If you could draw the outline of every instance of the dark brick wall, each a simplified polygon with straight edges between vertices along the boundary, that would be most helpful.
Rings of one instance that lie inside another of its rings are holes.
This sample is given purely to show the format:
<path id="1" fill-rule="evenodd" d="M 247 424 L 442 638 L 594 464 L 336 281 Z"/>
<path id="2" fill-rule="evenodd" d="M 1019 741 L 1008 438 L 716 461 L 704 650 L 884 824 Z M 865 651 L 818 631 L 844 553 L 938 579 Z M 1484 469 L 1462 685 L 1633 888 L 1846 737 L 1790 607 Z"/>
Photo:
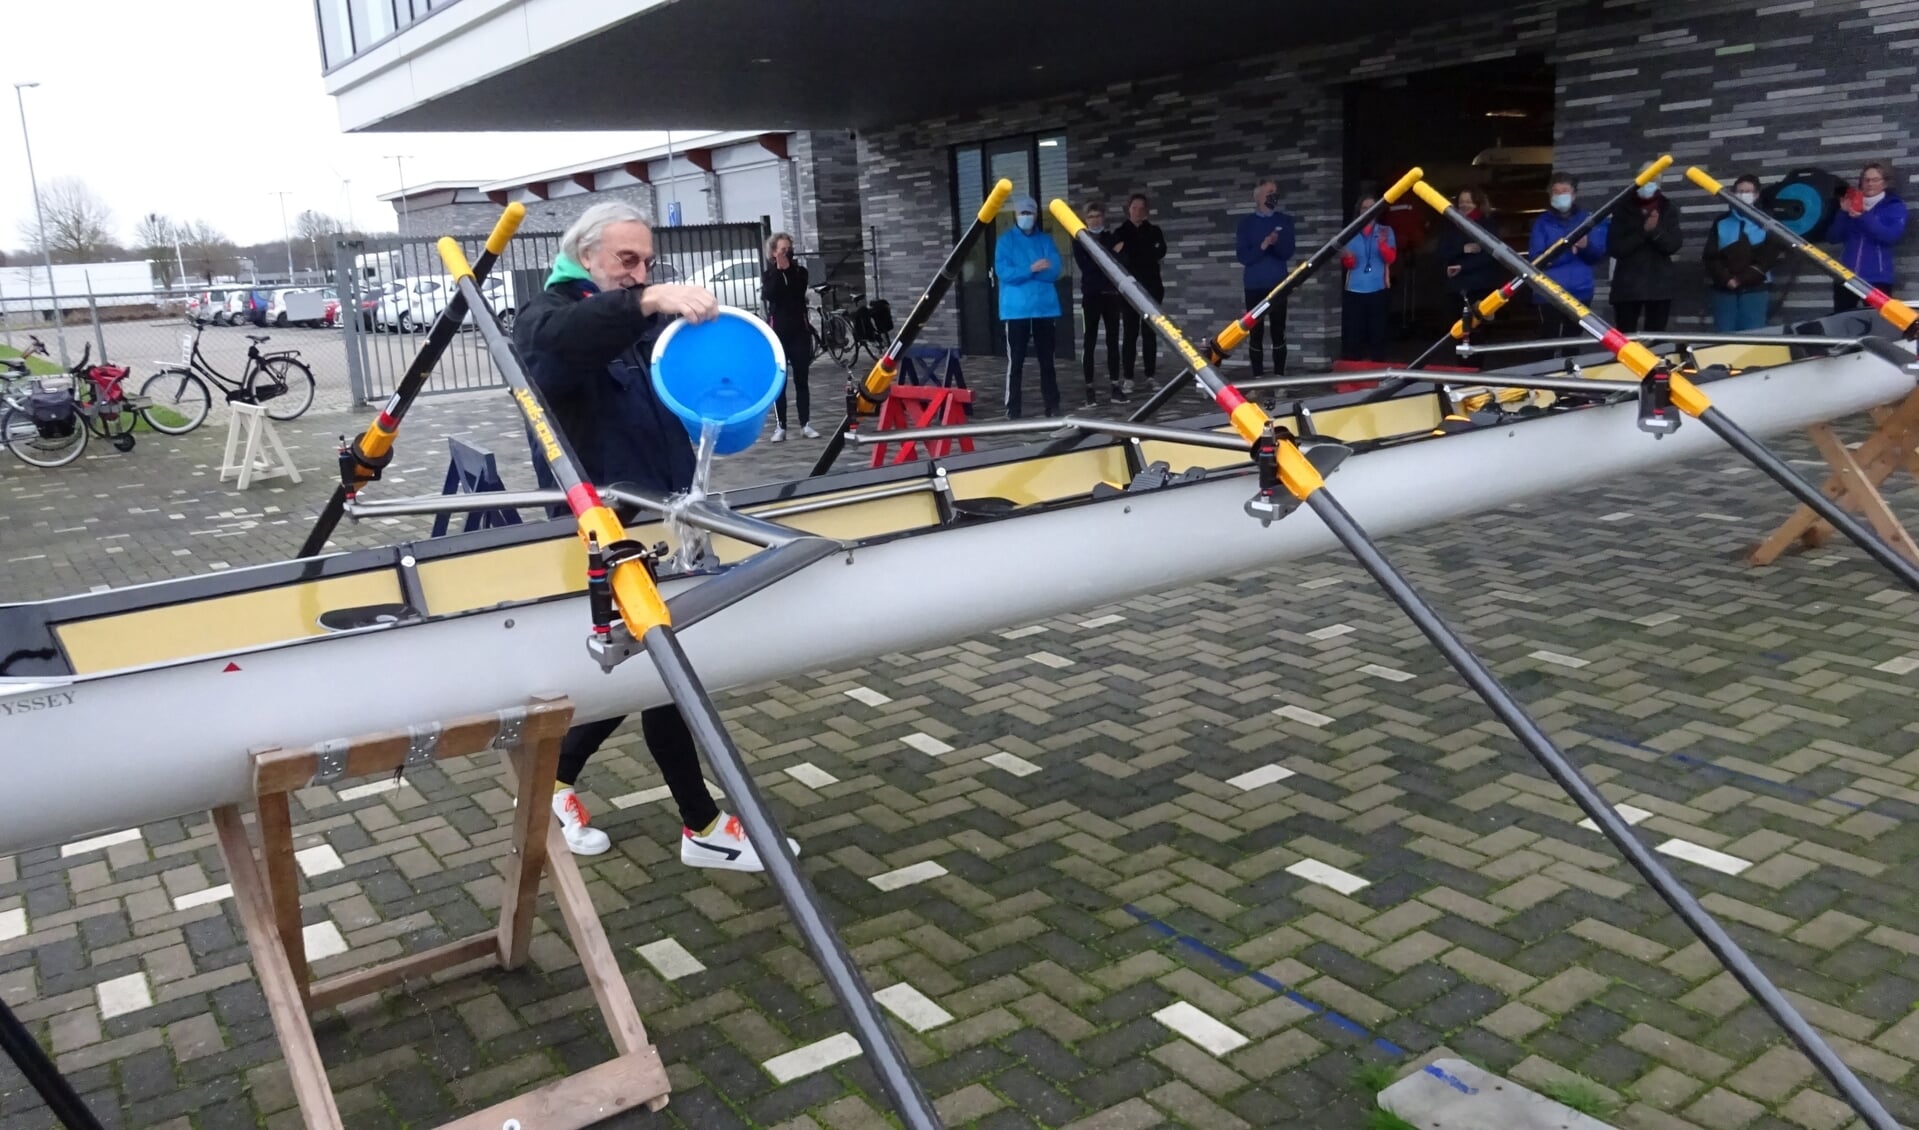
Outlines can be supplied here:
<path id="1" fill-rule="evenodd" d="M 853 287 L 864 287 L 867 270 L 860 194 L 859 153 L 851 132 L 841 130 L 796 132 L 791 138 L 789 151 L 797 166 L 803 249 L 814 254 L 809 268 L 817 281 L 831 280 Z"/>
<path id="2" fill-rule="evenodd" d="M 931 277 L 954 240 L 948 155 L 951 144 L 1034 131 L 1066 130 L 1072 203 L 1087 195 L 1148 191 L 1169 241 L 1167 309 L 1196 337 L 1241 311 L 1240 269 L 1233 256 L 1232 229 L 1259 175 L 1277 176 L 1283 206 L 1298 219 L 1301 257 L 1336 231 L 1349 202 L 1342 200 L 1343 82 L 1538 52 L 1556 68 L 1556 161 L 1584 178 L 1596 200 L 1663 150 L 1676 158 L 1665 187 L 1683 210 L 1687 261 L 1696 261 L 1704 228 L 1721 207 L 1679 180 L 1685 165 L 1698 163 L 1722 177 L 1749 170 L 1771 179 L 1808 163 L 1853 176 L 1863 160 L 1882 156 L 1901 166 L 1913 146 L 1906 128 L 1919 81 L 1910 53 L 1919 40 L 1919 5 L 1811 0 L 1761 5 L 1693 0 L 1652 4 L 1551 0 L 1487 7 L 1483 14 L 1425 27 L 1398 27 L 1357 38 L 1049 99 L 865 132 L 859 139 L 864 220 L 884 232 L 884 268 L 892 296 L 902 297 Z M 1295 361 L 1323 361 L 1338 338 L 1337 270 L 1310 282 L 1293 303 L 1289 327 Z M 1829 301 L 1830 286 L 1803 272 L 1787 310 L 1813 313 Z M 925 331 L 928 342 L 958 341 L 950 299 Z M 1703 309 L 1703 288 L 1680 303 L 1676 317 L 1697 317 Z M 1902 256 L 1905 278 L 1914 278 L 1919 239 Z M 1596 302 L 1608 313 L 1603 282 Z"/>

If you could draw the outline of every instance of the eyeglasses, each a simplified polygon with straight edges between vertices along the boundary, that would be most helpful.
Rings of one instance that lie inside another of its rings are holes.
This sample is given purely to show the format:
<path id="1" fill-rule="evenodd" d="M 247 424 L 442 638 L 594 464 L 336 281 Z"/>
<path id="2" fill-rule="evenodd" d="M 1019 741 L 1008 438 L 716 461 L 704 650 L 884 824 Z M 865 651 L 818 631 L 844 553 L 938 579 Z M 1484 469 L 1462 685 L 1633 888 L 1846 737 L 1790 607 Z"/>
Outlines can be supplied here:
<path id="1" fill-rule="evenodd" d="M 642 268 L 649 273 L 656 267 L 658 261 L 656 257 L 642 257 L 634 252 L 623 252 L 617 255 L 616 259 L 621 269 L 631 272 Z"/>

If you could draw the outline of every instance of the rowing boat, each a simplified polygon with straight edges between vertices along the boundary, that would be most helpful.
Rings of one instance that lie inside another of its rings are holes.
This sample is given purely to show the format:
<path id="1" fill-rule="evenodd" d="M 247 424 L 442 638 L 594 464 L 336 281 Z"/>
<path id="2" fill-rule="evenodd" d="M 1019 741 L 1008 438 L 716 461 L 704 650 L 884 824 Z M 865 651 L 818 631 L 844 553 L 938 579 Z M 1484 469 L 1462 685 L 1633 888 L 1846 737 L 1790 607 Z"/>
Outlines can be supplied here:
<path id="1" fill-rule="evenodd" d="M 29 603 L 0 605 L 0 759 L 10 784 L 0 800 L 0 852 L 20 851 L 248 800 L 250 749 L 298 746 L 356 733 L 510 706 L 539 691 L 569 695 L 580 721 L 616 716 L 669 701 L 653 664 L 602 665 L 586 648 L 585 552 L 569 517 Z M 710 688 L 738 688 L 872 655 L 936 645 L 976 633 L 1337 549 L 1321 519 L 1304 508 L 1268 525 L 1245 516 L 1257 474 L 1244 451 L 1220 446 L 1229 431 L 1216 413 L 1165 424 L 1192 437 L 1143 439 L 1086 434 L 878 469 L 841 472 L 726 493 L 728 509 L 812 536 L 830 547 L 781 581 L 686 623 L 680 639 Z M 1714 433 L 1698 427 L 1655 438 L 1638 430 L 1632 398 L 1531 398 L 1545 411 L 1485 414 L 1459 431 L 1442 384 L 1409 383 L 1385 397 L 1359 392 L 1284 403 L 1277 415 L 1298 437 L 1351 449 L 1336 478 L 1344 505 L 1375 536 L 1402 532 L 1725 449 Z M 1777 434 L 1864 411 L 1910 394 L 1914 377 L 1887 354 L 1898 335 L 1868 315 L 1844 314 L 1690 352 L 1688 373 L 1753 434 Z M 704 567 L 660 570 L 660 590 L 675 607 L 775 551 L 717 534 Z M 681 528 L 646 510 L 626 525 L 635 541 L 675 543 Z M 1574 359 L 1579 377 L 1599 384 L 1634 379 L 1605 353 Z M 940 577 L 971 589 L 903 615 L 891 612 Z M 1790 344 L 1785 336 L 1878 337 L 1877 348 Z M 1486 380 L 1562 375 L 1565 361 L 1488 372 Z M 90 785 L 85 808 L 39 803 L 79 778 Z"/>

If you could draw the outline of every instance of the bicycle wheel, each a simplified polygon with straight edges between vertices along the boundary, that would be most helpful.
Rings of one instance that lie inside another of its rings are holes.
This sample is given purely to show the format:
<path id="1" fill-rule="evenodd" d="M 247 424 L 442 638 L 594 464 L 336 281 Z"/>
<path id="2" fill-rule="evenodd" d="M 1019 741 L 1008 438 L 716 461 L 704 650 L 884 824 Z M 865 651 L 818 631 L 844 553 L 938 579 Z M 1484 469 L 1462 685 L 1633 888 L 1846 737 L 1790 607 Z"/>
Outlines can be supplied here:
<path id="1" fill-rule="evenodd" d="M 315 393 L 315 381 L 310 369 L 304 363 L 289 357 L 274 357 L 265 360 L 251 377 L 248 392 L 266 411 L 268 416 L 277 421 L 289 421 L 303 414 L 312 404 Z"/>
<path id="2" fill-rule="evenodd" d="M 196 374 L 186 369 L 165 369 L 150 377 L 143 383 L 139 395 L 145 406 L 140 410 L 148 425 L 158 432 L 170 435 L 183 435 L 199 427 L 209 415 L 212 397 L 206 382 Z"/>
<path id="3" fill-rule="evenodd" d="M 83 384 L 78 400 L 86 413 L 85 417 L 91 431 L 100 438 L 111 440 L 131 435 L 138 423 L 139 413 L 123 401 L 108 402 L 103 400 L 96 385 L 89 381 Z"/>
<path id="4" fill-rule="evenodd" d="M 89 430 L 84 419 L 76 413 L 71 422 L 71 431 L 65 436 L 43 436 L 35 422 L 23 411 L 9 407 L 0 419 L 0 434 L 9 450 L 24 463 L 41 468 L 57 468 L 78 460 L 89 440 Z"/>
<path id="5" fill-rule="evenodd" d="M 833 313 L 825 321 L 825 340 L 826 350 L 836 362 L 844 362 L 853 349 L 854 343 L 854 335 L 850 321 L 843 314 Z"/>

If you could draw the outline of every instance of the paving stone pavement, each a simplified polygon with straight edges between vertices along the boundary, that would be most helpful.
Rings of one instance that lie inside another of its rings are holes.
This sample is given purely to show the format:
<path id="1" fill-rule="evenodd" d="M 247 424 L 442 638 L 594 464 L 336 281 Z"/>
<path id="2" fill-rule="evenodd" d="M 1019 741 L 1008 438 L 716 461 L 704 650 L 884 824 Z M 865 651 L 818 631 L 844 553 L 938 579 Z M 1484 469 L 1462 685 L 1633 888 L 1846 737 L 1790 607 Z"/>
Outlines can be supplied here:
<path id="1" fill-rule="evenodd" d="M 949 1124 L 985 1127 L 1362 1127 L 1372 1095 L 1353 1078 L 1363 1064 L 1403 1067 L 1438 1047 L 1543 1091 L 1576 1074 L 1610 1098 L 1607 1121 L 1637 1130 L 1829 1130 L 1849 1123 L 1830 1090 L 1356 567 L 1331 554 L 723 695 L 728 722 L 804 852 L 801 857 Z M 1903 1122 L 1919 1124 L 1918 718 L 1908 704 L 1919 661 L 1914 599 L 1844 544 L 1754 570 L 1736 555 L 1790 509 L 1757 473 L 1715 457 L 1386 540 L 1385 547 Z M 110 1126 L 175 1130 L 300 1125 L 207 820 L 199 816 L 146 827 L 116 843 L 47 848 L 0 860 L 0 991 Z M 623 1115 L 605 1126 L 849 1130 L 889 1125 L 873 1073 L 858 1056 L 792 1075 L 846 1026 L 761 877 L 688 871 L 676 862 L 676 829 L 637 733 L 622 731 L 582 779 L 597 822 L 616 842 L 583 872 L 676 1090 L 664 1113 Z M 215 482 L 222 433 L 160 439 L 56 473 L 0 468 L 0 600 L 151 580 L 287 557 L 329 488 L 333 446 L 365 416 L 316 414 L 285 430 L 306 482 L 234 492 Z M 421 983 L 320 1015 L 316 1030 L 350 1127 L 431 1126 L 613 1054 L 555 908 L 545 899 L 529 968 Z M 309 789 L 295 798 L 309 929 L 322 976 L 482 930 L 499 900 L 509 798 L 490 766 L 475 758 L 414 774 L 398 789 Z M 381 495 L 438 491 L 449 434 L 494 447 L 511 486 L 530 485 L 520 431 L 497 394 L 423 401 Z M 761 445 L 722 468 L 728 485 L 794 475 L 818 448 Z M 19 1076 L 0 1067 L 0 1130 L 50 1125 Z M 426 519 L 344 527 L 342 545 L 425 536 Z M 1919 492 L 1902 485 L 1893 504 L 1919 514 Z"/>

